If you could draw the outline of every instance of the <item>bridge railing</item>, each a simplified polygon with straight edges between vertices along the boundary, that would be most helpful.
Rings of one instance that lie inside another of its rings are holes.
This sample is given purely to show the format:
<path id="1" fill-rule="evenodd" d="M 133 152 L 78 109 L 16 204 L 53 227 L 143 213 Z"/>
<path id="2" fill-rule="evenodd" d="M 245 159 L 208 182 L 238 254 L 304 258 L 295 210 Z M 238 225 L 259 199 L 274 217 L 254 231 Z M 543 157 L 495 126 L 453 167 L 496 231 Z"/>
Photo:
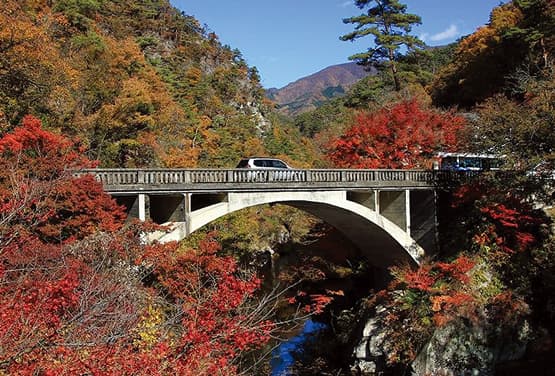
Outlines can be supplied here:
<path id="1" fill-rule="evenodd" d="M 306 170 L 286 169 L 266 170 L 260 169 L 90 169 L 77 172 L 76 175 L 93 174 L 98 181 L 102 182 L 107 190 L 122 191 L 128 189 L 167 189 L 199 186 L 208 187 L 217 187 L 221 186 L 246 188 L 253 184 L 273 184 L 280 187 L 325 186 L 371 187 L 394 186 L 404 187 L 411 186 L 427 187 L 448 182 L 461 182 L 479 173 L 476 172 L 416 170 L 356 169 L 310 169 Z"/>
<path id="2" fill-rule="evenodd" d="M 394 170 L 378 169 L 374 170 L 324 169 L 297 170 L 291 169 L 262 170 L 256 169 L 161 169 L 92 169 L 75 172 L 75 175 L 91 174 L 104 185 L 104 189 L 109 192 L 162 191 L 179 191 L 190 190 L 207 191 L 222 190 L 227 191 L 261 189 L 306 189 L 317 190 L 336 189 L 397 188 L 418 188 L 447 187 L 466 182 L 483 172 L 473 171 Z"/>

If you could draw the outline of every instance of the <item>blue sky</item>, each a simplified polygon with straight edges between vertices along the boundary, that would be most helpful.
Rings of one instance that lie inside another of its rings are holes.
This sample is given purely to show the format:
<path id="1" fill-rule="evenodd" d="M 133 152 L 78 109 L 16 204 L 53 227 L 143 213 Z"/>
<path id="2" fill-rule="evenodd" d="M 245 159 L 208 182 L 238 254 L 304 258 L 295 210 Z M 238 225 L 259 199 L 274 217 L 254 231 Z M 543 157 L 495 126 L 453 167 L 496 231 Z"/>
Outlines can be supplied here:
<path id="1" fill-rule="evenodd" d="M 174 0 L 169 0 L 172 4 L 187 14 L 192 15 L 219 36 L 221 42 L 241 51 L 244 58 L 250 66 L 256 66 L 260 72 L 262 84 L 265 88 L 276 87 L 280 88 L 300 78 L 316 72 L 328 66 L 347 62 L 350 55 L 366 50 L 372 42 L 372 37 L 361 38 L 354 42 L 340 41 L 338 37 L 353 30 L 353 24 L 343 24 L 341 19 L 360 14 L 361 10 L 354 6 L 354 0 Z M 500 4 L 500 0 L 406 0 L 401 2 L 407 4 L 407 13 L 415 13 L 422 17 L 422 25 L 414 28 L 413 32 L 430 45 L 442 45 L 453 41 L 463 35 L 469 34 L 488 22 L 490 11 L 496 6 Z"/>

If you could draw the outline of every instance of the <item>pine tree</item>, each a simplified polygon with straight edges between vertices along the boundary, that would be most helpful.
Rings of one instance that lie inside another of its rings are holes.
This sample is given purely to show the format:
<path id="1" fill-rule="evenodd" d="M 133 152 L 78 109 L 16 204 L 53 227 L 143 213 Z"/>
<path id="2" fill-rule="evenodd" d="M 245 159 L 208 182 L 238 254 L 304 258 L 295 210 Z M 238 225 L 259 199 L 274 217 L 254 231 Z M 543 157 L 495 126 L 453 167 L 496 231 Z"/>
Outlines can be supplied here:
<path id="1" fill-rule="evenodd" d="M 555 1 L 551 0 L 514 0 L 513 3 L 524 15 L 524 19 L 516 25 L 505 32 L 504 38 L 515 38 L 523 40 L 526 42 L 532 54 L 532 58 L 539 53 L 544 68 L 548 68 L 553 63 L 553 53 L 555 49 Z"/>
<path id="2" fill-rule="evenodd" d="M 401 86 L 397 71 L 396 61 L 397 57 L 397 52 L 402 46 L 406 46 L 409 50 L 413 50 L 425 44 L 416 37 L 409 34 L 413 25 L 421 24 L 421 18 L 416 15 L 406 13 L 406 6 L 397 0 L 355 0 L 355 5 L 361 9 L 374 4 L 365 14 L 343 19 L 343 23 L 356 24 L 354 31 L 339 38 L 344 41 L 352 41 L 370 34 L 374 36 L 374 47 L 349 57 L 350 60 L 354 60 L 363 65 L 382 65 L 385 61 L 391 72 L 394 82 L 396 91 L 400 90 Z"/>

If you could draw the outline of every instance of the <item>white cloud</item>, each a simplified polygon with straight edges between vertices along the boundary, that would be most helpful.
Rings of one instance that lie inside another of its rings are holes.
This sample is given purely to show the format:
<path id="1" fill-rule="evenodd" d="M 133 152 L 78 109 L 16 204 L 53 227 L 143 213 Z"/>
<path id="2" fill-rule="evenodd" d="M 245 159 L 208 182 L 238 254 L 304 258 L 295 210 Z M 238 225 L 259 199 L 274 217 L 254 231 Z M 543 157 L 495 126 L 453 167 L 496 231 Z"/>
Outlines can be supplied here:
<path id="1" fill-rule="evenodd" d="M 345 8 L 349 6 L 353 5 L 353 1 L 351 0 L 349 1 L 345 1 L 340 4 L 341 7 Z"/>
<path id="2" fill-rule="evenodd" d="M 454 38 L 460 35 L 460 32 L 455 24 L 451 24 L 447 29 L 443 31 L 433 35 L 429 36 L 429 40 L 436 42 Z M 428 37 L 428 34 L 424 36 Z"/>
<path id="3" fill-rule="evenodd" d="M 426 42 L 428 39 L 430 34 L 425 32 L 420 35 L 419 34 L 419 39 L 423 41 L 424 42 Z"/>

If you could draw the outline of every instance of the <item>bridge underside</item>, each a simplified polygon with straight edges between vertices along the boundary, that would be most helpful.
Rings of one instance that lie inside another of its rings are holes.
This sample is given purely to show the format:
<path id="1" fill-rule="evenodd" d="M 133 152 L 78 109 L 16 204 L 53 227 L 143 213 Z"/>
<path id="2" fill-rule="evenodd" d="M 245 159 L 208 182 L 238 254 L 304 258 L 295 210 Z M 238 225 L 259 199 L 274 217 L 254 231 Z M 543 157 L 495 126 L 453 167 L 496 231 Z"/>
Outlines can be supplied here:
<path id="1" fill-rule="evenodd" d="M 239 192 L 202 194 L 188 193 L 157 195 L 140 194 L 132 196 L 116 196 L 117 200 L 128 207 L 130 217 L 149 219 L 161 224 L 169 224 L 172 229 L 169 233 L 151 234 L 151 239 L 164 242 L 171 241 L 179 241 L 198 229 L 219 218 L 238 210 L 257 205 L 276 203 L 292 206 L 307 212 L 321 219 L 337 229 L 349 238 L 374 265 L 384 267 L 401 262 L 418 263 L 424 255 L 436 252 L 436 224 L 434 194 L 434 190 L 359 190 L 354 191 L 280 192 Z"/>
<path id="2" fill-rule="evenodd" d="M 301 202 L 285 202 L 287 204 L 307 212 L 323 220 L 341 232 L 376 266 L 386 267 L 399 263 L 407 263 L 411 264 L 418 263 L 425 252 L 409 235 L 400 228 L 383 217 L 379 215 L 369 213 L 375 220 L 369 220 L 371 217 L 362 216 L 358 213 L 347 209 L 315 203 Z"/>

